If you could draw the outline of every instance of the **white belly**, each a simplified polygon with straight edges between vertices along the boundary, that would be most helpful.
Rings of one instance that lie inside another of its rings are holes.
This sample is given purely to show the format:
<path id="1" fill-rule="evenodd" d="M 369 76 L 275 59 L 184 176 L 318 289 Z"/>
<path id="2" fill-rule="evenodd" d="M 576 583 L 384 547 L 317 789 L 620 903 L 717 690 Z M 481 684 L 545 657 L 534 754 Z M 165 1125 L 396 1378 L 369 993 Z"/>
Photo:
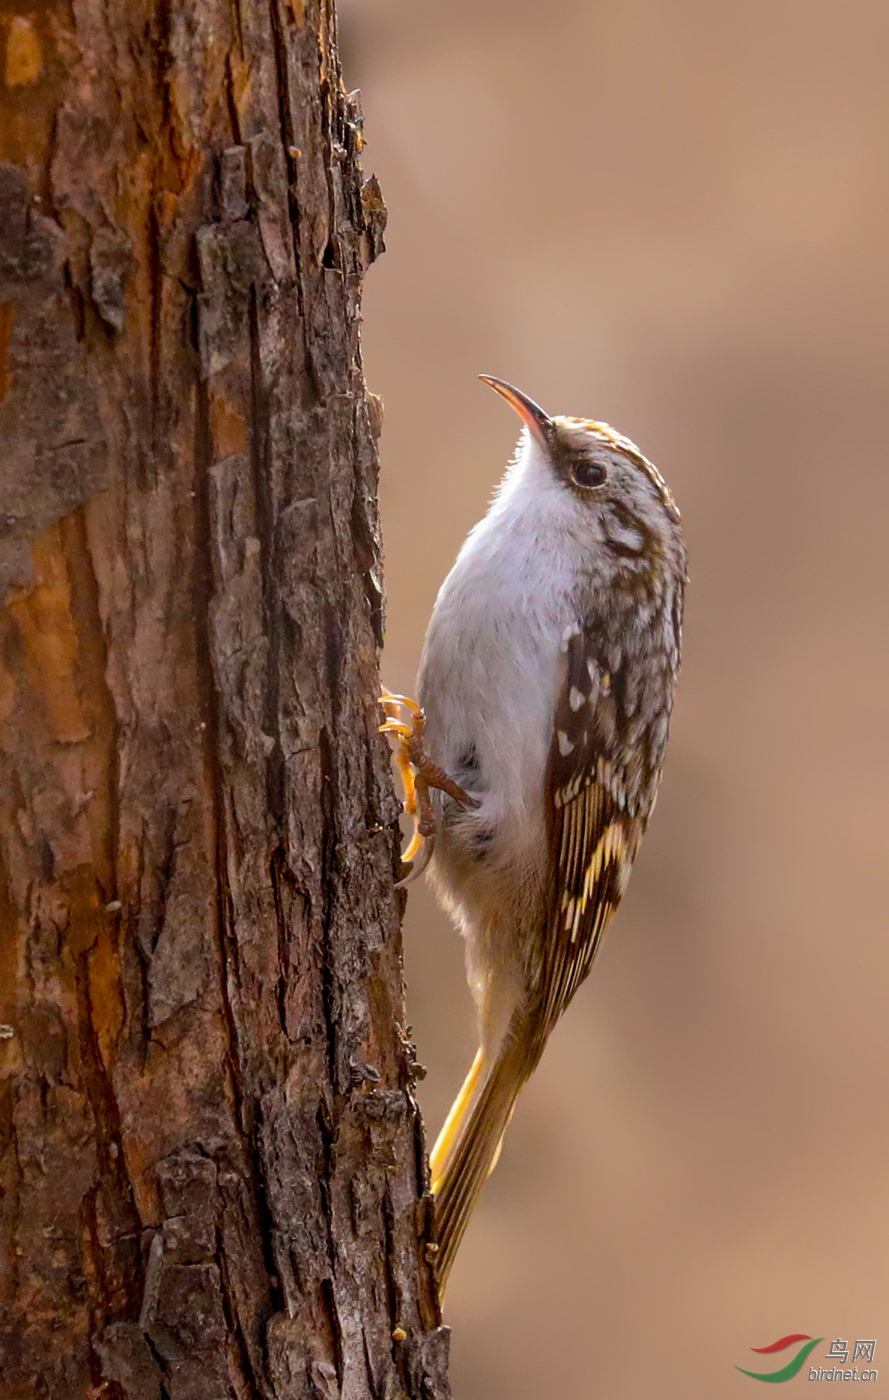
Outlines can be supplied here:
<path id="1" fill-rule="evenodd" d="M 510 533 L 507 564 L 503 532 L 486 529 L 487 521 L 471 536 L 441 590 L 428 629 L 418 683 L 419 699 L 427 715 L 427 747 L 429 755 L 481 802 L 471 821 L 455 823 L 454 838 L 470 842 L 473 831 L 491 833 L 487 856 L 496 867 L 521 862 L 537 864 L 545 858 L 545 782 L 559 672 L 560 646 L 565 627 L 575 620 L 573 570 L 560 570 L 558 560 L 541 550 L 539 538 L 529 529 L 526 551 L 521 549 L 522 531 Z M 468 756 L 474 756 L 477 774 L 467 767 Z"/>

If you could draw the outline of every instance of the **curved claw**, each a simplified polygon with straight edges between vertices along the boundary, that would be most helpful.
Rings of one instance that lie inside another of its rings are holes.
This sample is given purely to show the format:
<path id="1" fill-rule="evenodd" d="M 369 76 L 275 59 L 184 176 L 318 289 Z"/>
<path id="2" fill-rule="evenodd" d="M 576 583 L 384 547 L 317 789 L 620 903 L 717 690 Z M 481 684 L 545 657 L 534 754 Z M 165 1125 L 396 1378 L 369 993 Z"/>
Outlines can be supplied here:
<path id="1" fill-rule="evenodd" d="M 411 838 L 409 845 L 402 854 L 402 863 L 413 866 L 419 854 L 425 849 L 432 837 L 426 838 L 421 831 L 418 823 Z"/>
<path id="2" fill-rule="evenodd" d="M 388 707 L 408 709 L 412 714 L 416 715 L 422 712 L 418 703 L 410 698 L 402 695 L 390 692 L 385 687 L 381 687 L 380 702 L 389 714 Z"/>
<path id="3" fill-rule="evenodd" d="M 403 811 L 414 818 L 415 826 L 413 836 L 402 858 L 403 864 L 409 867 L 407 875 L 399 882 L 399 886 L 412 882 L 426 869 L 434 851 L 435 817 L 430 797 L 430 788 L 438 788 L 466 807 L 474 807 L 479 804 L 453 781 L 446 772 L 429 758 L 424 749 L 423 742 L 426 721 L 423 709 L 413 699 L 381 689 L 380 703 L 387 718 L 379 731 L 394 738 L 393 757 L 401 778 L 404 791 Z"/>
<path id="4" fill-rule="evenodd" d="M 424 838 L 417 829 L 408 848 L 402 858 L 403 863 L 412 865 L 410 871 L 400 880 L 396 884 L 396 888 L 403 888 L 412 883 L 425 871 L 434 852 L 434 834 Z M 413 854 L 416 846 L 417 855 Z"/>
<path id="5" fill-rule="evenodd" d="M 410 727 L 406 724 L 393 718 L 388 718 L 383 724 L 378 727 L 380 733 L 393 734 L 406 741 L 410 736 L 411 731 Z"/>

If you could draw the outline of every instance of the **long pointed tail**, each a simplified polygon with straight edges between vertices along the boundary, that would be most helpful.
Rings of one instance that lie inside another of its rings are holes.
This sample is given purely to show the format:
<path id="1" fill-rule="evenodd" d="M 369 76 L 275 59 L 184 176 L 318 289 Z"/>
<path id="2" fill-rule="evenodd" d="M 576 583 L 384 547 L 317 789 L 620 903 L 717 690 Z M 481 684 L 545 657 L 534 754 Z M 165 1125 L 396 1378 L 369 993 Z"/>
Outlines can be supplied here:
<path id="1" fill-rule="evenodd" d="M 502 1139 L 520 1091 L 539 1059 L 539 1053 L 526 1033 L 508 1032 L 491 1066 L 487 1070 L 482 1050 L 478 1053 L 468 1076 L 439 1136 L 431 1157 L 432 1187 L 436 1200 L 436 1223 L 439 1247 L 436 1262 L 439 1290 L 443 1294 L 448 1275 L 466 1226 L 488 1175 L 496 1163 Z"/>

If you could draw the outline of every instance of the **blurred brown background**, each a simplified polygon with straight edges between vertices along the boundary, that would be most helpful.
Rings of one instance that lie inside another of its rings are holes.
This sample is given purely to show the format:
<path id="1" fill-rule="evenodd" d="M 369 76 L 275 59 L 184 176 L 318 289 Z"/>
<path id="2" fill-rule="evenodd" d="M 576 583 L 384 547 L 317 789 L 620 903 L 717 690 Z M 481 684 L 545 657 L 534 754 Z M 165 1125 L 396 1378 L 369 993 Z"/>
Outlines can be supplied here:
<path id="1" fill-rule="evenodd" d="M 664 471 L 683 509 L 692 560 L 684 671 L 661 799 L 626 900 L 597 963 L 525 1094 L 451 1280 L 455 1400 L 714 1398 L 755 1395 L 758 1385 L 732 1368 L 774 1369 L 794 1353 L 758 1358 L 750 1351 L 792 1331 L 826 1336 L 811 1359 L 820 1366 L 832 1338 L 876 1338 L 880 1380 L 866 1393 L 889 1395 L 889 963 L 887 866 L 889 487 L 886 402 L 889 217 L 889 9 L 883 0 L 727 0 L 472 0 L 340 0 L 346 81 L 364 92 L 368 169 L 378 173 L 390 212 L 387 254 L 367 280 L 364 339 L 369 386 L 384 397 L 383 496 L 388 598 L 387 684 L 410 692 L 433 596 L 511 451 L 519 424 L 475 376 L 480 370 L 510 378 L 550 410 L 605 418 L 633 437 Z M 476 1047 L 460 943 L 423 888 L 413 888 L 407 923 L 408 1010 L 429 1076 L 421 1090 L 432 1137 Z"/>

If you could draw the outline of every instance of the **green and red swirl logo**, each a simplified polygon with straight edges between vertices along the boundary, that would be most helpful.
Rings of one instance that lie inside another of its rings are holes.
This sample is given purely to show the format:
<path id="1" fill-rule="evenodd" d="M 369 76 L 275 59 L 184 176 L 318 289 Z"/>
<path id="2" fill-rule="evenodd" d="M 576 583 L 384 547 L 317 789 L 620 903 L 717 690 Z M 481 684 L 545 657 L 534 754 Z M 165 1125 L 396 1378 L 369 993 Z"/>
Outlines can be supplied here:
<path id="1" fill-rule="evenodd" d="M 803 1343 L 792 1359 L 779 1369 L 768 1372 L 759 1372 L 736 1366 L 735 1369 L 752 1378 L 762 1382 L 777 1383 L 788 1381 L 798 1374 L 811 1352 L 823 1338 L 812 1338 L 806 1334 L 790 1334 L 779 1339 L 768 1346 L 760 1348 L 754 1347 L 750 1349 L 759 1354 L 772 1355 L 783 1351 L 799 1343 Z"/>

